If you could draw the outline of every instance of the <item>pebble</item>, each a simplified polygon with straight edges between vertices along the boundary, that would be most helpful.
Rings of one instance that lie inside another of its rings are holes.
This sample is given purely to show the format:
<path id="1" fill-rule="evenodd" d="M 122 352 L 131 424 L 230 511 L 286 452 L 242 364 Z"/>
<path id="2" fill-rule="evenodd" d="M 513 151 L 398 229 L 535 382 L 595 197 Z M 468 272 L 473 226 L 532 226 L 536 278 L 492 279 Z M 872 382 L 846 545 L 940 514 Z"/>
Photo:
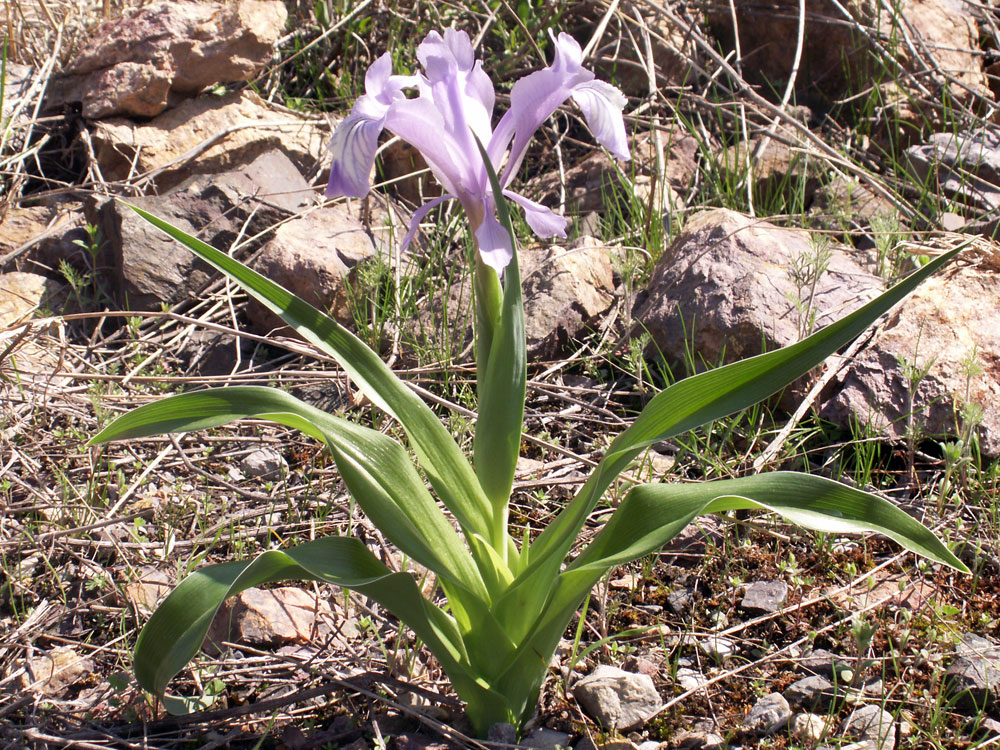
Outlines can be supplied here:
<path id="1" fill-rule="evenodd" d="M 868 705 L 859 708 L 852 712 L 842 723 L 840 729 L 842 735 L 848 738 L 870 743 L 877 750 L 888 750 L 895 747 L 896 737 L 896 731 L 895 720 L 893 716 L 876 705 Z"/>
<path id="2" fill-rule="evenodd" d="M 742 726 L 743 731 L 762 734 L 770 734 L 786 726 L 792 714 L 788 701 L 780 693 L 770 693 L 760 698 L 750 711 L 744 720 Z"/>
<path id="3" fill-rule="evenodd" d="M 792 738 L 800 743 L 811 745 L 820 741 L 826 733 L 827 726 L 825 717 L 811 713 L 798 713 L 792 717 L 790 724 L 790 730 Z"/>
<path id="4" fill-rule="evenodd" d="M 787 687 L 782 693 L 790 704 L 804 706 L 808 708 L 828 706 L 836 696 L 837 691 L 833 683 L 819 675 L 814 675 L 799 680 Z"/>
<path id="5" fill-rule="evenodd" d="M 752 612 L 769 613 L 775 613 L 781 610 L 788 598 L 788 585 L 783 581 L 757 581 L 749 585 L 741 603 L 742 609 Z"/>
<path id="6" fill-rule="evenodd" d="M 240 467 L 245 475 L 260 478 L 279 478 L 287 469 L 287 462 L 279 453 L 269 448 L 260 448 L 250 453 L 242 460 Z"/>

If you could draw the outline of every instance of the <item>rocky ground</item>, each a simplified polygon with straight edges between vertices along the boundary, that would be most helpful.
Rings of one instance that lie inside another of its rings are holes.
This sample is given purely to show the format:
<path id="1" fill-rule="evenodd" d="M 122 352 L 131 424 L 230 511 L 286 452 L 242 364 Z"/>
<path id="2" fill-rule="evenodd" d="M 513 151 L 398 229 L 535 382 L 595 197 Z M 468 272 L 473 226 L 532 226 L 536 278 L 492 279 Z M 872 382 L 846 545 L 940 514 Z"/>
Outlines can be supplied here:
<path id="1" fill-rule="evenodd" d="M 84 443 L 115 415 L 165 393 L 208 385 L 267 383 L 371 425 L 385 422 L 334 366 L 122 203 L 143 207 L 249 264 L 349 325 L 426 393 L 455 434 L 470 442 L 472 321 L 465 230 L 458 214 L 431 215 L 413 246 L 399 247 L 412 210 L 437 190 L 418 154 L 401 142 L 385 142 L 374 194 L 363 200 L 323 201 L 329 136 L 362 88 L 366 65 L 390 47 L 404 65 L 427 30 L 453 24 L 481 37 L 480 53 L 506 107 L 507 83 L 551 59 L 546 28 L 566 29 L 588 49 L 587 64 L 624 90 L 633 161 L 623 169 L 592 146 L 577 112 L 567 106 L 547 123 L 520 176 L 522 192 L 571 216 L 570 237 L 553 245 L 525 240 L 521 253 L 529 343 L 529 400 L 511 524 L 536 533 L 581 484 L 602 450 L 658 388 L 686 374 L 792 343 L 858 307 L 930 257 L 962 244 L 964 254 L 848 349 L 768 403 L 651 449 L 631 474 L 678 483 L 794 467 L 884 493 L 946 538 L 974 571 L 966 577 L 920 562 L 882 538 L 815 537 L 763 517 L 700 520 L 663 551 L 599 584 L 560 648 L 524 744 L 535 748 L 985 748 L 1000 744 L 1000 220 L 1000 12 L 995 2 L 928 0 L 698 4 L 530 2 L 448 5 L 401 2 L 104 2 L 21 0 L 7 9 L 0 145 L 0 746 L 69 748 L 502 746 L 517 740 L 500 730 L 485 743 L 474 740 L 441 670 L 408 630 L 367 599 L 315 585 L 246 591 L 215 621 L 207 651 L 176 680 L 178 691 L 206 690 L 218 699 L 206 713 L 173 719 L 139 693 L 130 672 L 130 647 L 149 612 L 190 568 L 325 534 L 357 533 L 391 566 L 414 569 L 349 502 L 329 458 L 307 437 L 258 424 L 87 449 Z"/>

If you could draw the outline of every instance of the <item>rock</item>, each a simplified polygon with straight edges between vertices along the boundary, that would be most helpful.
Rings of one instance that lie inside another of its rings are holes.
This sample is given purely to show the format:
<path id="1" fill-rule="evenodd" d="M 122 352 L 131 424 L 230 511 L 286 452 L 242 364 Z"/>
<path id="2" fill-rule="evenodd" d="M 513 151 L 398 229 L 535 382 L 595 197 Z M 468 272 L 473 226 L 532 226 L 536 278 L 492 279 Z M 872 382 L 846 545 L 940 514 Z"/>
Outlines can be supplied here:
<path id="1" fill-rule="evenodd" d="M 195 177 L 166 194 L 132 198 L 129 202 L 225 251 L 240 237 L 253 237 L 267 232 L 274 226 L 311 202 L 313 194 L 284 153 L 273 151 L 261 155 L 253 162 L 236 171 L 210 176 Z M 106 262 L 113 270 L 117 296 L 124 309 L 159 310 L 162 306 L 193 298 L 215 274 L 189 251 L 117 201 L 95 197 L 87 203 L 88 220 L 98 225 L 105 243 Z M 272 195 L 276 184 L 286 189 Z M 244 252 L 255 247 L 251 243 Z"/>
<path id="2" fill-rule="evenodd" d="M 686 692 L 699 689 L 707 685 L 709 681 L 707 677 L 699 671 L 685 667 L 677 668 L 675 679 L 676 683 Z"/>
<path id="3" fill-rule="evenodd" d="M 604 213 L 623 200 L 635 200 L 645 205 L 649 202 L 652 176 L 656 168 L 655 139 L 644 133 L 630 140 L 630 150 L 634 159 L 623 173 L 621 166 L 602 152 L 594 152 L 561 174 L 557 170 L 544 173 L 529 183 L 529 190 L 540 202 L 558 211 L 561 200 L 565 199 L 565 215 L 585 217 L 593 212 Z M 682 130 L 672 130 L 661 133 L 661 141 L 664 151 L 664 167 L 666 178 L 666 189 L 663 195 L 663 205 L 654 208 L 662 211 L 683 205 L 680 195 L 686 192 L 698 171 L 696 158 L 699 148 L 697 140 Z M 599 225 L 590 229 L 600 231 Z"/>
<path id="4" fill-rule="evenodd" d="M 682 362 L 693 349 L 698 359 L 694 366 L 701 370 L 700 363 L 731 362 L 794 343 L 816 329 L 837 320 L 876 296 L 881 290 L 881 280 L 863 270 L 847 253 L 831 245 L 825 271 L 814 284 L 804 283 L 802 273 L 796 281 L 793 269 L 825 265 L 811 260 L 824 251 L 807 232 L 782 228 L 722 208 L 695 213 L 657 264 L 651 278 L 646 299 L 638 303 L 635 315 L 665 358 Z"/>
<path id="5" fill-rule="evenodd" d="M 95 123 L 91 132 L 97 163 L 106 180 L 126 180 L 157 170 L 151 181 L 162 193 L 194 175 L 203 174 L 211 175 L 245 166 L 263 154 L 276 149 L 284 152 L 302 172 L 308 173 L 326 159 L 325 149 L 329 131 L 325 121 L 308 120 L 268 104 L 253 92 L 245 91 L 218 96 L 207 94 L 185 102 L 144 124 L 122 119 L 113 119 Z M 264 192 L 276 194 L 277 190 L 265 186 Z"/>
<path id="6" fill-rule="evenodd" d="M 0 330 L 28 320 L 36 312 L 47 314 L 57 314 L 61 312 L 66 299 L 66 286 L 39 274 L 24 272 L 0 273 Z"/>
<path id="7" fill-rule="evenodd" d="M 1000 454 L 1000 310 L 995 303 L 1000 290 L 1000 275 L 988 269 L 963 269 L 940 273 L 924 282 L 896 309 L 881 332 L 831 384 L 832 395 L 821 406 L 821 416 L 845 428 L 852 424 L 868 425 L 889 439 L 903 439 L 911 425 L 917 436 L 954 436 L 966 401 L 981 407 L 977 429 L 980 453 L 994 458 Z M 912 374 L 925 367 L 927 372 L 914 391 Z M 970 377 L 970 361 L 975 361 L 981 372 Z"/>
<path id="8" fill-rule="evenodd" d="M 788 585 L 783 581 L 758 581 L 750 584 L 747 589 L 740 606 L 745 610 L 767 613 L 775 613 L 781 610 L 787 601 L 788 595 Z"/>
<path id="9" fill-rule="evenodd" d="M 287 472 L 288 466 L 284 458 L 280 453 L 268 448 L 262 448 L 249 453 L 241 462 L 240 467 L 246 476 L 269 479 L 279 478 Z"/>
<path id="10" fill-rule="evenodd" d="M 520 255 L 521 271 L 525 304 L 525 325 L 529 358 L 548 358 L 558 356 L 569 342 L 582 335 L 613 304 L 615 290 L 609 248 L 594 238 L 583 237 L 568 247 L 551 246 L 523 250 Z"/>
<path id="11" fill-rule="evenodd" d="M 728 746 L 723 737 L 713 732 L 696 730 L 694 731 L 684 731 L 677 734 L 673 740 L 672 747 L 676 750 L 727 750 Z"/>
<path id="12" fill-rule="evenodd" d="M 699 52 L 686 25 L 674 21 L 637 3 L 633 8 L 642 14 L 642 23 L 649 31 L 649 38 L 652 49 L 654 84 L 655 89 L 685 86 L 697 78 Z M 600 79 L 612 82 L 628 96 L 645 97 L 649 95 L 649 75 L 647 71 L 643 42 L 637 41 L 643 56 L 638 57 L 635 43 L 621 43 L 609 35 L 604 37 L 604 44 L 594 50 L 594 69 Z M 580 33 L 587 39 L 601 20 L 600 7 L 586 5 L 580 5 L 579 20 L 588 24 Z"/>
<path id="13" fill-rule="evenodd" d="M 571 736 L 569 734 L 544 727 L 538 727 L 530 732 L 529 735 L 522 739 L 520 745 L 537 750 L 559 750 L 559 748 L 569 748 Z"/>
<path id="14" fill-rule="evenodd" d="M 27 207 L 11 207 L 0 221 L 0 257 L 18 250 L 25 251 L 12 261 L 18 269 L 26 267 L 42 268 L 53 273 L 59 273 L 60 262 L 64 260 L 80 270 L 92 269 L 93 262 L 86 250 L 76 243 L 89 241 L 83 226 L 84 220 L 81 212 L 70 208 L 40 205 Z"/>
<path id="15" fill-rule="evenodd" d="M 304 590 L 292 587 L 283 587 L 269 590 L 249 589 L 226 601 L 215 618 L 206 637 L 205 647 L 217 650 L 223 641 L 240 642 L 255 646 L 270 647 L 291 643 L 305 643 L 330 630 L 329 623 L 322 620 L 332 620 L 332 610 L 327 602 Z"/>
<path id="16" fill-rule="evenodd" d="M 826 227 L 840 230 L 867 229 L 876 217 L 898 217 L 898 208 L 887 199 L 873 192 L 863 184 L 838 175 L 832 178 L 830 182 L 818 188 L 809 210 L 810 217 Z"/>
<path id="17" fill-rule="evenodd" d="M 888 750 L 895 747 L 896 737 L 896 728 L 894 716 L 876 705 L 867 705 L 853 711 L 842 723 L 840 729 L 842 735 L 848 738 L 872 743 L 876 750 Z"/>
<path id="18" fill-rule="evenodd" d="M 163 601 L 173 588 L 169 576 L 163 571 L 157 568 L 146 567 L 140 570 L 137 579 L 124 586 L 124 593 L 127 600 L 143 615 L 151 613 Z"/>
<path id="19" fill-rule="evenodd" d="M 786 726 L 792 714 L 788 702 L 780 693 L 771 693 L 760 698 L 752 708 L 744 720 L 742 726 L 743 731 L 759 734 L 770 734 Z"/>
<path id="20" fill-rule="evenodd" d="M 357 204 L 343 203 L 324 207 L 287 222 L 278 227 L 253 264 L 255 270 L 345 324 L 353 322 L 352 306 L 363 303 L 353 295 L 350 286 L 359 263 L 376 257 L 376 249 L 365 227 L 356 216 Z M 287 336 L 290 332 L 278 316 L 253 299 L 247 306 L 247 315 L 263 335 L 280 329 Z"/>
<path id="21" fill-rule="evenodd" d="M 989 639 L 970 633 L 965 633 L 956 649 L 957 657 L 948 668 L 945 678 L 949 693 L 962 708 L 984 711 L 988 705 L 997 705 L 1000 694 L 1000 645 Z"/>
<path id="22" fill-rule="evenodd" d="M 789 704 L 809 708 L 820 707 L 825 708 L 837 697 L 837 691 L 833 683 L 818 674 L 798 680 L 790 685 L 783 691 L 783 695 Z"/>
<path id="23" fill-rule="evenodd" d="M 92 659 L 80 655 L 70 646 L 59 646 L 28 659 L 25 664 L 25 672 L 21 678 L 24 689 L 35 696 L 48 697 L 62 697 L 68 688 L 78 681 L 91 673 L 94 668 L 94 663 Z"/>
<path id="24" fill-rule="evenodd" d="M 488 741 L 492 743 L 497 743 L 507 745 L 512 745 L 517 744 L 517 729 L 513 724 L 504 722 L 498 722 L 491 725 L 488 731 Z"/>
<path id="25" fill-rule="evenodd" d="M 673 591 L 667 596 L 666 603 L 669 609 L 676 615 L 683 615 L 688 611 L 693 603 L 695 594 L 695 589 L 691 587 L 685 587 Z"/>
<path id="26" fill-rule="evenodd" d="M 855 662 L 853 658 L 837 656 L 824 649 L 814 649 L 797 660 L 796 665 L 805 670 L 830 677 L 836 677 L 839 683 L 845 681 L 840 676 L 843 672 L 852 670 Z"/>
<path id="27" fill-rule="evenodd" d="M 975 132 L 937 133 L 930 136 L 925 143 L 909 147 L 905 153 L 906 164 L 918 184 L 926 185 L 937 194 L 946 195 L 986 214 L 997 211 L 1000 207 L 1000 129 L 990 128 Z"/>
<path id="28" fill-rule="evenodd" d="M 897 75 L 880 85 L 881 99 L 896 116 L 913 125 L 941 123 L 942 114 L 932 105 L 945 97 L 958 104 L 968 104 L 980 97 L 988 97 L 988 85 L 978 53 L 979 35 L 973 10 L 953 0 L 900 0 L 893 13 L 886 13 L 876 0 L 846 0 L 841 5 L 833 0 L 809 0 L 806 7 L 804 48 L 796 81 L 797 101 L 822 105 L 867 88 L 882 79 L 875 60 L 884 60 L 886 53 L 871 50 L 871 40 L 908 39 L 908 43 L 895 45 L 892 49 L 903 71 L 914 76 Z M 753 84 L 760 84 L 770 91 L 783 91 L 790 74 L 798 31 L 798 6 L 796 0 L 777 0 L 764 8 L 752 0 L 736 0 L 735 9 L 746 78 Z M 734 49 L 734 21 L 728 8 L 722 5 L 706 14 L 710 30 L 726 50 Z M 904 136 L 893 117 L 883 113 L 882 120 L 895 131 L 894 140 Z"/>
<path id="29" fill-rule="evenodd" d="M 284 30 L 287 14 L 284 4 L 273 0 L 240 0 L 234 3 L 176 1 L 156 3 L 102 25 L 92 34 L 91 42 L 67 68 L 68 79 L 59 84 L 63 101 L 82 101 L 84 118 L 95 119 L 119 114 L 152 118 L 167 108 L 173 95 L 192 95 L 214 84 L 247 81 L 270 61 L 274 44 Z"/>
<path id="30" fill-rule="evenodd" d="M 827 731 L 826 717 L 810 713 L 798 713 L 793 716 L 790 722 L 790 733 L 792 738 L 798 742 L 808 746 L 814 745 L 823 739 Z"/>
<path id="31" fill-rule="evenodd" d="M 805 154 L 781 141 L 771 138 L 755 163 L 750 174 L 755 207 L 781 205 L 785 202 L 795 205 L 810 206 L 819 186 L 821 170 L 818 163 Z M 757 150 L 763 137 L 753 137 L 747 142 L 735 144 L 727 149 L 726 153 L 719 156 L 720 161 L 736 174 L 744 175 L 749 160 Z M 786 137 L 794 142 L 798 139 L 793 133 L 787 133 Z"/>
<path id="32" fill-rule="evenodd" d="M 600 665 L 589 675 L 576 683 L 573 688 L 573 695 L 587 713 L 607 728 L 618 731 L 631 731 L 640 727 L 661 708 L 662 702 L 649 675 L 630 673 L 612 666 Z"/>
<path id="33" fill-rule="evenodd" d="M 13 124 L 20 122 L 29 117 L 30 113 L 27 109 L 29 103 L 28 97 L 32 92 L 32 86 L 35 76 L 35 70 L 31 66 L 18 64 L 8 59 L 5 65 L 3 73 L 4 95 L 3 100 L 0 104 L 0 122 Z"/>
<path id="34" fill-rule="evenodd" d="M 723 661 L 736 653 L 736 643 L 731 639 L 720 636 L 710 636 L 705 638 L 695 638 L 696 645 L 703 653 L 717 661 Z"/>

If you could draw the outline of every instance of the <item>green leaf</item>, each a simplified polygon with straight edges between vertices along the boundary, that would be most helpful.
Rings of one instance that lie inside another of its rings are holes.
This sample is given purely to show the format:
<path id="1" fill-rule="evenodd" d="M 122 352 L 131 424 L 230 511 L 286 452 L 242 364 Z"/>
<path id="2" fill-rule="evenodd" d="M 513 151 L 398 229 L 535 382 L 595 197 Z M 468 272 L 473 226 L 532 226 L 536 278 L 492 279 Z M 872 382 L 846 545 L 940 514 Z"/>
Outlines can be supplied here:
<path id="1" fill-rule="evenodd" d="M 925 526 L 887 500 L 822 477 L 794 472 L 772 472 L 753 476 L 695 484 L 646 484 L 633 488 L 592 543 L 569 567 L 573 569 L 593 566 L 601 572 L 659 549 L 682 529 L 694 514 L 720 512 L 738 509 L 761 509 L 775 512 L 798 526 L 829 533 L 850 533 L 877 532 L 889 537 L 905 548 L 930 560 L 967 572 L 967 567 Z"/>
<path id="2" fill-rule="evenodd" d="M 514 710 L 530 711 L 545 673 L 546 655 L 552 653 L 575 611 L 595 584 L 609 569 L 660 549 L 698 515 L 738 509 L 758 509 L 774 511 L 795 524 L 820 531 L 851 533 L 875 531 L 886 535 L 913 552 L 966 573 L 968 569 L 931 531 L 889 501 L 821 477 L 789 472 L 776 472 L 745 478 L 693 484 L 651 484 L 634 487 L 592 543 L 556 579 L 555 585 L 549 587 L 546 603 L 507 669 L 494 683 L 494 687 L 507 696 Z"/>
<path id="3" fill-rule="evenodd" d="M 503 299 L 499 323 L 491 333 L 488 359 L 479 360 L 478 375 L 479 411 L 474 440 L 474 465 L 482 487 L 494 508 L 495 548 L 503 554 L 507 551 L 501 546 L 506 538 L 507 512 L 521 440 L 526 386 L 525 322 L 516 243 L 508 207 L 495 172 L 483 146 L 476 140 L 489 178 L 500 222 L 510 237 L 514 254 L 504 272 Z M 477 276 L 487 274 L 496 277 L 496 272 L 477 259 Z"/>
<path id="4" fill-rule="evenodd" d="M 151 616 L 139 635 L 134 654 L 134 664 L 137 680 L 143 688 L 163 699 L 166 707 L 173 712 L 186 712 L 197 702 L 165 695 L 168 683 L 196 654 L 219 607 L 225 599 L 251 587 L 282 580 L 308 580 L 326 582 L 355 590 L 377 601 L 406 623 L 433 651 L 458 690 L 478 701 L 504 701 L 470 672 L 461 637 L 454 621 L 440 609 L 424 600 L 411 574 L 394 573 L 379 561 L 355 538 L 329 537 L 304 544 L 288 551 L 267 551 L 251 562 L 235 562 L 201 568 L 183 580 Z"/>
<path id="5" fill-rule="evenodd" d="M 438 574 L 450 580 L 481 600 L 488 600 L 488 594 L 476 565 L 448 520 L 428 492 L 403 448 L 388 436 L 321 411 L 280 390 L 253 386 L 241 386 L 205 390 L 164 398 L 131 411 L 115 420 L 89 442 L 94 443 L 174 432 L 213 428 L 239 419 L 250 418 L 265 419 L 296 428 L 328 445 L 349 490 L 372 521 L 402 551 Z M 459 593 L 455 591 L 456 604 L 460 606 Z"/>
<path id="6" fill-rule="evenodd" d="M 443 424 L 428 406 L 394 374 L 370 348 L 334 320 L 303 300 L 222 252 L 145 211 L 130 205 L 137 214 L 178 241 L 202 259 L 235 281 L 249 294 L 281 318 L 300 335 L 337 360 L 354 382 L 372 402 L 398 420 L 403 427 L 435 491 L 466 531 L 488 538 L 490 532 L 491 506 L 481 489 L 471 466 Z"/>
<path id="7" fill-rule="evenodd" d="M 853 313 L 795 344 L 686 378 L 664 389 L 649 402 L 632 425 L 614 440 L 590 480 L 572 501 L 539 537 L 529 550 L 529 560 L 551 554 L 561 557 L 569 550 L 585 520 L 609 485 L 641 451 L 651 445 L 744 409 L 765 399 L 795 381 L 859 335 L 906 296 L 921 282 L 951 260 L 962 248 L 957 248 L 940 256 Z"/>

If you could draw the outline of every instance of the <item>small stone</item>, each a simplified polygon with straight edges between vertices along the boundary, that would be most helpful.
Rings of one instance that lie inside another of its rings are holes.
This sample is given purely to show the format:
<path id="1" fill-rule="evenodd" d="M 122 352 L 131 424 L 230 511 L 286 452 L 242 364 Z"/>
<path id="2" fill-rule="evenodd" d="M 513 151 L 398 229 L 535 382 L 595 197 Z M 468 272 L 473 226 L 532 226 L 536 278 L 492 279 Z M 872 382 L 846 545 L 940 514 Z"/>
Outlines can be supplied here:
<path id="1" fill-rule="evenodd" d="M 808 671 L 832 677 L 836 676 L 838 682 L 844 682 L 843 671 L 851 669 L 855 659 L 838 656 L 825 649 L 815 649 L 801 657 L 797 662 L 798 666 Z"/>
<path id="2" fill-rule="evenodd" d="M 666 746 L 666 743 L 663 743 L 651 740 L 648 740 L 643 742 L 638 745 L 638 750 L 660 750 L 661 746 Z"/>
<path id="3" fill-rule="evenodd" d="M 705 675 L 698 671 L 690 668 L 682 667 L 677 670 L 676 675 L 676 682 L 685 692 L 699 689 L 708 685 L 708 679 Z"/>
<path id="4" fill-rule="evenodd" d="M 25 690 L 35 695 L 47 697 L 61 696 L 69 687 L 94 669 L 94 663 L 91 659 L 80 656 L 71 646 L 60 646 L 28 659 L 25 665 L 25 672 L 22 676 L 22 683 Z"/>
<path id="5" fill-rule="evenodd" d="M 688 731 L 679 733 L 674 739 L 673 747 L 677 750 L 726 750 L 727 745 L 723 737 L 713 732 L 703 731 Z"/>
<path id="6" fill-rule="evenodd" d="M 827 728 L 826 719 L 822 716 L 810 713 L 800 713 L 793 716 L 790 723 L 790 730 L 792 738 L 798 742 L 809 745 L 819 742 L 825 736 Z"/>
<path id="7" fill-rule="evenodd" d="M 840 730 L 845 737 L 871 743 L 878 750 L 886 750 L 895 746 L 896 734 L 895 720 L 893 716 L 876 705 L 867 705 L 853 711 L 842 723 Z"/>
<path id="8" fill-rule="evenodd" d="M 638 750 L 637 746 L 632 742 L 628 740 L 614 740 L 603 744 L 600 746 L 600 750 Z"/>
<path id="9" fill-rule="evenodd" d="M 639 656 L 630 656 L 622 665 L 626 671 L 634 672 L 648 675 L 652 678 L 656 678 L 659 674 L 660 669 L 658 664 L 647 658 Z"/>
<path id="10" fill-rule="evenodd" d="M 736 646 L 735 642 L 728 638 L 720 636 L 712 636 L 697 641 L 698 647 L 705 654 L 718 661 L 722 661 L 732 656 L 736 650 Z"/>
<path id="11" fill-rule="evenodd" d="M 492 743 L 512 745 L 517 744 L 517 729 L 513 724 L 505 722 L 498 722 L 491 725 L 488 731 L 488 741 Z"/>
<path id="12" fill-rule="evenodd" d="M 788 686 L 782 693 L 790 704 L 804 706 L 809 708 L 816 707 L 827 707 L 836 696 L 836 689 L 833 683 L 818 674 L 800 680 Z"/>
<path id="13" fill-rule="evenodd" d="M 278 452 L 268 448 L 262 448 L 252 452 L 243 459 L 240 465 L 241 470 L 248 476 L 260 478 L 277 478 L 287 471 L 287 462 Z"/>
<path id="14" fill-rule="evenodd" d="M 559 748 L 569 748 L 571 736 L 567 733 L 561 732 L 544 727 L 540 727 L 535 729 L 526 737 L 522 740 L 521 745 L 536 750 L 556 750 Z"/>
<path id="15" fill-rule="evenodd" d="M 788 722 L 792 715 L 788 702 L 780 693 L 771 693 L 760 698 L 750 711 L 744 720 L 742 727 L 744 731 L 761 734 L 770 734 L 785 726 Z"/>
<path id="16" fill-rule="evenodd" d="M 783 581 L 760 581 L 750 584 L 740 605 L 744 610 L 768 613 L 777 613 L 787 601 L 788 595 L 788 585 Z"/>
<path id="17" fill-rule="evenodd" d="M 674 591 L 669 594 L 666 601 L 667 605 L 674 614 L 679 615 L 685 614 L 690 608 L 693 602 L 695 590 L 692 588 L 683 588 Z"/>
<path id="18" fill-rule="evenodd" d="M 661 708 L 662 701 L 649 675 L 632 673 L 612 666 L 600 665 L 589 675 L 578 682 L 573 688 L 573 695 L 587 713 L 609 729 L 620 731 L 629 731 L 639 728 Z"/>
<path id="19" fill-rule="evenodd" d="M 126 597 L 141 614 L 147 614 L 153 611 L 171 591 L 172 587 L 170 580 L 165 572 L 156 568 L 147 567 L 140 570 L 138 579 L 125 585 L 124 590 Z"/>

